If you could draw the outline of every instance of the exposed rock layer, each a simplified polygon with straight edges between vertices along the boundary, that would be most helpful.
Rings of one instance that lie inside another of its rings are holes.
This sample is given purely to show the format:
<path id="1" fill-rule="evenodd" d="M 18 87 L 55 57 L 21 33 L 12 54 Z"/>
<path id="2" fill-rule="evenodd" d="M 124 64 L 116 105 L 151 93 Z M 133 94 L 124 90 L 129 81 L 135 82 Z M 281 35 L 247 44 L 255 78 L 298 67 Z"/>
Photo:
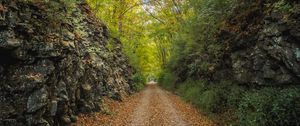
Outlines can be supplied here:
<path id="1" fill-rule="evenodd" d="M 66 4 L 51 2 L 47 3 L 43 2 L 25 2 L 22 0 L 1 0 L 0 3 L 0 103 L 0 125 L 7 126 L 38 125 L 65 125 L 70 123 L 76 121 L 76 114 L 81 112 L 88 113 L 101 110 L 101 97 L 106 96 L 121 100 L 121 96 L 132 92 L 132 87 L 130 78 L 132 73 L 126 58 L 121 51 L 121 44 L 117 41 L 113 41 L 114 49 L 105 48 L 108 41 L 108 32 L 106 26 L 94 18 L 90 11 L 88 6 L 83 2 L 79 2 L 72 8 L 66 6 Z"/>
<path id="2" fill-rule="evenodd" d="M 300 37 L 300 9 L 299 2 L 292 0 L 287 4 L 293 5 L 291 10 L 286 10 L 290 12 L 285 12 L 272 7 L 277 2 L 266 0 L 265 3 L 259 3 L 253 2 L 245 3 L 245 5 L 241 4 L 227 21 L 225 26 L 221 31 L 219 35 L 219 41 L 223 43 L 225 48 L 225 54 L 222 60 L 222 65 L 221 69 L 227 69 L 224 75 L 214 76 L 217 78 L 224 78 L 228 79 L 228 75 L 232 75 L 233 79 L 241 84 L 260 85 L 267 85 L 278 86 L 296 84 L 300 84 L 300 43 L 299 45 Z M 217 68 L 217 73 L 224 72 Z"/>

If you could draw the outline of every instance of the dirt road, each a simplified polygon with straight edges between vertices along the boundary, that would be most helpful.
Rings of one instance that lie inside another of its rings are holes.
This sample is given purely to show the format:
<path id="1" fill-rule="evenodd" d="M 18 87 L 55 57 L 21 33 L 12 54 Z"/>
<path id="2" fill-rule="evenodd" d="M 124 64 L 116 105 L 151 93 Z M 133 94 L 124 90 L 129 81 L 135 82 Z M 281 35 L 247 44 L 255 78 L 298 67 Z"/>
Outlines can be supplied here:
<path id="1" fill-rule="evenodd" d="M 155 84 L 148 84 L 146 88 L 141 92 L 133 96 L 128 98 L 123 102 L 119 103 L 113 102 L 109 102 L 107 106 L 111 111 L 108 115 L 97 113 L 89 117 L 83 116 L 80 117 L 76 125 L 83 126 L 81 125 L 88 126 L 211 126 L 215 125 L 213 122 L 203 115 L 199 114 L 192 106 L 184 102 L 177 96 L 171 93 L 161 89 L 160 87 Z"/>

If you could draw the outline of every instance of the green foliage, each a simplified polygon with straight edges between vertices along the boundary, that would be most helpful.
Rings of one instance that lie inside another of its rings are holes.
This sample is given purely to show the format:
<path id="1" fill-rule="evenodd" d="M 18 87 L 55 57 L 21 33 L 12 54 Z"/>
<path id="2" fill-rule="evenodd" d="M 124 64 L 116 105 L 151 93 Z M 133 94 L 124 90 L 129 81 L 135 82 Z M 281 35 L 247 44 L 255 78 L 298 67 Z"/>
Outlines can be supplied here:
<path id="1" fill-rule="evenodd" d="M 178 31 L 172 35 L 174 36 L 170 40 L 172 44 L 171 47 L 172 48 L 171 53 L 172 54 L 167 65 L 167 69 L 171 70 L 177 76 L 181 77 L 181 80 L 185 81 L 184 80 L 190 77 L 192 78 L 196 78 L 200 76 L 211 76 L 209 75 L 214 66 L 214 65 L 222 55 L 222 45 L 217 42 L 215 38 L 215 34 L 220 27 L 222 21 L 231 10 L 233 5 L 235 1 L 229 0 L 189 0 L 188 4 L 185 5 L 186 11 L 188 13 L 184 19 L 175 26 Z"/>
<path id="2" fill-rule="evenodd" d="M 123 46 L 123 52 L 128 56 L 131 66 L 133 66 L 136 71 L 141 73 L 145 76 L 157 76 L 161 68 L 161 64 L 159 56 L 160 52 L 165 52 L 162 54 L 167 54 L 165 50 L 167 45 L 164 43 L 157 44 L 157 40 L 151 34 L 152 32 L 158 33 L 162 33 L 157 31 L 162 27 L 155 27 L 160 24 L 156 24 L 146 11 L 143 11 L 143 4 L 138 0 L 87 0 L 88 4 L 92 7 L 97 17 L 103 21 L 108 27 L 110 32 L 110 36 L 114 38 L 118 38 L 122 42 Z M 107 46 L 108 49 L 112 49 L 113 45 L 109 42 Z M 159 45 L 160 50 L 156 49 Z M 165 40 L 164 38 L 159 40 Z M 147 30 L 144 29 L 147 28 Z"/>
<path id="3" fill-rule="evenodd" d="M 172 90 L 174 89 L 174 85 L 176 80 L 176 77 L 170 72 L 164 71 L 166 72 L 162 72 L 159 77 L 158 81 L 159 85 L 165 88 L 165 89 Z"/>
<path id="4" fill-rule="evenodd" d="M 110 51 L 112 51 L 115 47 L 113 46 L 116 46 L 112 43 L 114 43 L 113 39 L 109 39 L 109 40 L 106 45 L 106 48 Z"/>
<path id="5" fill-rule="evenodd" d="M 91 46 L 87 48 L 87 52 L 92 53 L 100 53 L 101 51 L 101 49 L 97 47 Z"/>
<path id="6" fill-rule="evenodd" d="M 227 87 L 229 88 L 226 94 L 222 94 L 226 97 L 227 102 L 226 100 L 226 104 L 229 108 L 236 109 L 238 108 L 242 98 L 241 96 L 245 93 L 246 90 L 243 87 L 235 85 L 231 85 Z"/>
<path id="7" fill-rule="evenodd" d="M 144 75 L 140 73 L 135 73 L 137 74 L 134 74 L 132 78 L 134 86 L 134 90 L 139 91 L 143 89 L 146 83 L 146 79 Z"/>
<path id="8" fill-rule="evenodd" d="M 260 90 L 246 90 L 245 87 L 240 86 L 236 85 L 229 81 L 222 81 L 222 82 L 213 84 L 203 80 L 196 80 L 187 79 L 185 82 L 176 84 L 179 85 L 178 88 L 174 88 L 174 84 L 167 83 L 168 81 L 164 82 L 163 87 L 176 91 L 186 101 L 191 103 L 200 109 L 201 111 L 213 116 L 218 115 L 229 109 L 233 110 L 237 113 L 232 113 L 231 117 L 232 116 L 239 119 L 238 122 L 232 122 L 237 120 L 231 120 L 231 122 L 223 122 L 223 123 L 230 124 L 235 123 L 238 125 L 250 126 L 265 125 L 300 125 L 300 119 L 298 118 L 300 115 L 300 91 L 299 87 L 293 87 L 284 89 L 267 87 Z M 167 79 L 174 78 L 174 75 L 167 74 Z"/>
<path id="9" fill-rule="evenodd" d="M 292 5 L 285 0 L 280 0 L 274 4 L 274 7 L 276 11 L 287 13 L 293 13 L 294 9 Z"/>
<path id="10" fill-rule="evenodd" d="M 299 120 L 300 113 L 300 90 L 297 88 L 280 89 L 272 88 L 265 88 L 261 90 L 255 90 L 245 93 L 239 106 L 238 113 L 240 120 L 240 124 L 246 126 L 267 125 L 300 125 L 300 118 Z"/>
<path id="11" fill-rule="evenodd" d="M 207 81 L 203 80 L 193 81 L 195 80 L 188 79 L 188 80 L 182 83 L 178 84 L 180 86 L 174 90 L 179 93 L 180 96 L 185 100 L 192 103 L 193 104 L 201 110 L 209 114 L 213 114 L 221 112 L 221 110 L 227 106 L 230 107 L 235 105 L 230 105 L 232 104 L 236 104 L 237 98 L 235 98 L 240 96 L 236 96 L 230 97 L 235 94 L 237 93 L 232 93 L 230 89 L 223 85 L 219 84 L 212 84 Z M 224 85 L 233 85 L 232 83 L 226 82 L 220 82 L 223 83 L 229 83 Z M 227 95 L 227 94 L 231 94 L 232 95 Z"/>
<path id="12" fill-rule="evenodd" d="M 192 103 L 196 103 L 198 100 L 202 92 L 203 93 L 205 91 L 207 82 L 205 81 L 200 81 L 202 80 L 197 81 L 193 81 L 189 79 L 190 80 L 188 80 L 183 83 L 179 84 L 180 85 L 177 90 L 177 91 L 183 98 L 185 100 Z"/>
<path id="13" fill-rule="evenodd" d="M 193 104 L 198 107 L 203 111 L 209 114 L 221 114 L 227 110 L 233 110 L 233 116 L 239 118 L 231 120 L 234 121 L 240 120 L 235 124 L 248 126 L 255 125 L 300 125 L 299 119 L 300 115 L 300 94 L 299 87 L 295 88 L 288 88 L 284 89 L 278 88 L 264 88 L 260 90 L 247 90 L 249 87 L 237 85 L 230 81 L 212 82 L 202 81 L 206 79 L 210 79 L 212 74 L 217 66 L 216 66 L 224 53 L 223 52 L 226 46 L 217 41 L 215 35 L 221 26 L 223 21 L 231 11 L 236 1 L 228 0 L 189 0 L 183 7 L 186 14 L 183 19 L 173 26 L 176 32 L 172 32 L 172 38 L 170 38 L 171 46 L 170 53 L 171 55 L 167 62 L 163 72 L 160 77 L 160 84 L 167 89 L 169 89 L 177 92 L 181 95 L 183 99 Z M 272 5 L 272 6 L 276 11 L 287 14 L 293 12 L 295 8 L 291 3 L 286 0 L 279 0 Z"/>
<path id="14" fill-rule="evenodd" d="M 216 89 L 209 89 L 211 90 L 207 90 L 201 94 L 199 98 L 197 99 L 196 104 L 198 106 L 205 112 L 211 113 L 215 113 L 220 111 L 223 106 L 222 105 L 222 98 L 221 94 L 222 90 Z"/>
<path id="15" fill-rule="evenodd" d="M 299 93 L 299 89 L 291 89 L 265 88 L 261 90 L 246 90 L 247 88 L 233 83 L 229 81 L 214 82 L 209 80 L 213 74 L 223 56 L 224 45 L 216 40 L 216 34 L 222 25 L 224 20 L 234 7 L 236 0 L 185 0 L 181 2 L 171 1 L 151 1 L 148 3 L 142 3 L 138 0 L 88 0 L 88 2 L 96 12 L 98 17 L 104 20 L 110 30 L 110 35 L 121 40 L 124 47 L 124 51 L 130 59 L 130 62 L 137 72 L 133 77 L 135 89 L 140 91 L 146 82 L 145 76 L 159 76 L 159 84 L 165 88 L 179 93 L 186 101 L 190 102 L 208 114 L 219 114 L 229 109 L 233 109 L 237 113 L 231 113 L 237 115 L 239 119 L 238 125 L 299 125 Z M 293 5 L 284 0 L 280 0 L 272 6 L 278 11 L 288 13 L 293 12 Z M 109 43 L 106 48 L 111 49 L 114 47 Z M 146 8 L 152 8 L 150 11 Z"/>
<path id="16" fill-rule="evenodd" d="M 274 96 L 272 95 L 275 94 L 274 90 L 270 89 L 265 89 L 258 92 L 250 92 L 246 93 L 244 97 L 243 97 L 240 105 L 239 106 L 239 115 L 241 122 L 242 125 L 267 125 L 267 112 L 271 111 L 271 103 Z"/>
<path id="17" fill-rule="evenodd" d="M 235 84 L 229 81 L 214 82 L 209 80 L 211 75 L 214 71 L 215 65 L 222 56 L 222 51 L 225 46 L 216 40 L 216 33 L 222 25 L 223 21 L 231 11 L 237 0 L 183 0 L 182 2 L 170 1 L 151 1 L 148 3 L 143 3 L 139 0 L 87 0 L 88 4 L 95 10 L 97 16 L 104 21 L 109 28 L 111 37 L 120 39 L 124 47 L 123 51 L 129 57 L 131 65 L 135 68 L 136 73 L 132 76 L 133 84 L 133 88 L 138 91 L 142 89 L 145 85 L 147 76 L 159 76 L 159 83 L 162 87 L 177 92 L 184 99 L 209 114 L 219 114 L 223 112 L 227 109 L 234 109 L 239 119 L 238 125 L 252 126 L 261 125 L 300 125 L 300 92 L 299 87 L 282 89 L 278 88 L 267 87 L 259 90 L 246 90 L 246 88 Z M 47 14 L 49 21 L 55 23 L 66 22 L 68 16 L 78 9 L 75 6 L 79 0 L 26 0 L 33 3 L 43 1 L 47 7 Z M 271 6 L 278 12 L 289 13 L 293 12 L 294 6 L 285 0 L 280 0 Z M 105 58 L 111 57 L 103 53 L 100 48 L 89 47 L 86 52 L 99 54 Z M 81 35 L 86 35 L 80 24 L 81 20 L 79 15 L 78 20 L 74 21 L 77 25 L 74 30 Z M 111 38 L 106 46 L 111 52 L 115 47 Z M 146 8 L 152 8 L 150 11 Z M 68 13 L 60 13 L 63 11 Z"/>

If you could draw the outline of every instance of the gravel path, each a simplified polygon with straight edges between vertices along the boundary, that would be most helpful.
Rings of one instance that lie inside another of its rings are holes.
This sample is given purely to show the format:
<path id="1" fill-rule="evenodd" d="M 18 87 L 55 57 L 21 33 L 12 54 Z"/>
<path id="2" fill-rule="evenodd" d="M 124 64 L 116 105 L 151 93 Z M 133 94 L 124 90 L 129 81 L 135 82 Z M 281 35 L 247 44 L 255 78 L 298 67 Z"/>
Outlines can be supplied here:
<path id="1" fill-rule="evenodd" d="M 190 105 L 181 100 L 179 97 L 171 93 L 161 89 L 160 87 L 155 84 L 148 84 L 146 88 L 141 92 L 125 99 L 124 102 L 117 102 L 108 100 L 104 102 L 107 103 L 107 107 L 111 110 L 110 114 L 96 113 L 94 115 L 86 116 L 80 116 L 76 125 L 81 126 L 214 126 L 215 124 L 209 119 L 205 116 L 201 114 L 194 108 Z"/>
<path id="2" fill-rule="evenodd" d="M 148 114 L 152 111 L 149 111 L 150 105 L 151 93 L 152 93 L 150 89 L 149 91 L 149 88 L 143 92 L 141 98 L 140 103 L 138 104 L 136 109 L 133 114 L 131 124 L 130 122 L 129 126 L 141 126 L 148 122 L 149 122 L 150 115 Z"/>

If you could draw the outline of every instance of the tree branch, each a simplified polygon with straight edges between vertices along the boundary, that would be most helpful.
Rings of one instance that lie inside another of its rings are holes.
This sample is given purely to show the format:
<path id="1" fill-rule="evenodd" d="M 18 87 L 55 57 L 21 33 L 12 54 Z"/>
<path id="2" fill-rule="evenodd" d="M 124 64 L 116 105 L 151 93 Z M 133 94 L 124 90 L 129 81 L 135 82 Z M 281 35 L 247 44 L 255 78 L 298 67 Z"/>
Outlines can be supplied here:
<path id="1" fill-rule="evenodd" d="M 143 9 L 148 13 L 149 13 L 151 17 L 152 17 L 158 21 L 164 24 L 166 23 L 161 19 L 157 17 L 147 9 Z"/>
<path id="2" fill-rule="evenodd" d="M 121 13 L 121 15 L 124 15 L 129 11 L 135 7 L 141 6 L 142 5 L 147 4 L 151 1 L 147 2 L 145 2 L 137 3 L 128 8 Z"/>

